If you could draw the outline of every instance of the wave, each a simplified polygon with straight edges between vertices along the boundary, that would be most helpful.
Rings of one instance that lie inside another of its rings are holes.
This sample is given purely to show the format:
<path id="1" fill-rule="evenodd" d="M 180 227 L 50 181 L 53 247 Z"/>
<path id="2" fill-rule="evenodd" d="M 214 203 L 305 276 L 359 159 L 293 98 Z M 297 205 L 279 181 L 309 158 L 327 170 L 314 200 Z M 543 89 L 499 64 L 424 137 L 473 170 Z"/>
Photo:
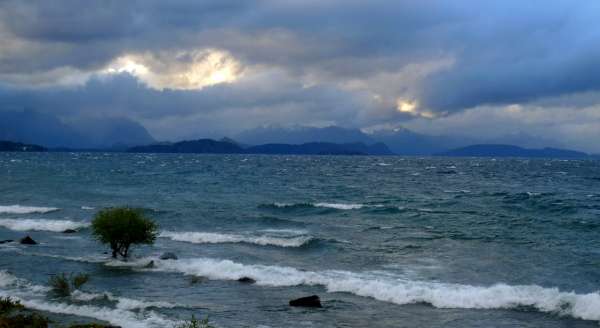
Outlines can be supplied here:
<path id="1" fill-rule="evenodd" d="M 282 236 L 262 235 L 255 236 L 251 235 L 229 234 L 205 232 L 182 232 L 164 231 L 160 233 L 159 237 L 168 238 L 175 241 L 187 242 L 200 244 L 207 243 L 243 243 L 254 244 L 264 246 L 295 247 L 300 247 L 311 241 L 312 237 L 303 235 L 299 236 L 290 236 L 286 237 Z"/>
<path id="2" fill-rule="evenodd" d="M 51 207 L 39 207 L 31 206 L 11 205 L 6 206 L 0 206 L 0 214 L 28 214 L 41 213 L 41 214 L 53 212 L 60 210 L 59 208 Z"/>
<path id="3" fill-rule="evenodd" d="M 148 259 L 139 260 L 135 263 L 131 262 L 122 264 L 114 263 L 110 265 L 123 265 L 135 267 L 144 270 L 174 272 L 220 280 L 237 280 L 243 277 L 249 277 L 255 280 L 257 285 L 282 287 L 283 286 L 316 285 L 325 287 L 328 292 L 344 292 L 402 305 L 418 303 L 426 303 L 437 308 L 494 309 L 515 309 L 526 307 L 543 312 L 586 320 L 600 321 L 600 292 L 584 294 L 561 291 L 557 288 L 547 288 L 535 285 L 517 285 L 497 284 L 490 286 L 477 286 L 436 282 L 415 281 L 388 274 L 372 273 L 359 273 L 332 270 L 316 272 L 312 271 L 304 271 L 289 267 L 258 265 L 247 265 L 231 261 L 206 258 L 195 258 L 172 261 L 163 261 L 155 259 L 155 267 L 151 269 L 142 269 L 143 264 L 147 263 Z"/>
<path id="4" fill-rule="evenodd" d="M 100 294 L 96 293 L 90 293 L 77 290 L 71 294 L 71 299 L 78 301 L 82 301 L 86 302 L 98 300 L 106 300 L 111 301 L 116 303 L 115 307 L 119 309 L 127 310 L 131 310 L 153 308 L 167 308 L 169 309 L 179 307 L 186 307 L 184 306 L 172 303 L 159 301 L 146 301 L 116 296 L 111 293 L 104 293 Z"/>
<path id="5" fill-rule="evenodd" d="M 35 219 L 0 219 L 0 227 L 4 227 L 11 230 L 20 231 L 28 231 L 32 230 L 39 231 L 62 232 L 68 229 L 76 229 L 88 227 L 91 224 L 84 222 L 79 222 L 67 220 L 57 220 Z"/>
<path id="6" fill-rule="evenodd" d="M 305 208 L 326 208 L 340 210 L 353 210 L 360 209 L 366 207 L 379 207 L 383 205 L 372 205 L 352 203 L 333 203 L 319 202 L 317 203 L 281 203 L 263 204 L 258 207 L 275 208 L 282 209 Z"/>
<path id="7" fill-rule="evenodd" d="M 31 309 L 55 313 L 87 317 L 105 321 L 113 325 L 135 328 L 150 328 L 175 327 L 177 322 L 167 319 L 152 311 L 142 311 L 148 307 L 163 307 L 157 305 L 171 305 L 170 303 L 156 302 L 147 302 L 124 298 L 109 296 L 109 300 L 117 302 L 115 308 L 91 305 L 74 304 L 62 302 L 51 302 L 44 299 L 45 294 L 50 288 L 31 284 L 10 274 L 5 271 L 0 271 L 0 297 L 9 297 L 18 301 L 25 306 Z M 93 294 L 76 291 L 73 295 L 72 299 L 76 301 L 91 301 L 97 299 L 98 294 Z"/>

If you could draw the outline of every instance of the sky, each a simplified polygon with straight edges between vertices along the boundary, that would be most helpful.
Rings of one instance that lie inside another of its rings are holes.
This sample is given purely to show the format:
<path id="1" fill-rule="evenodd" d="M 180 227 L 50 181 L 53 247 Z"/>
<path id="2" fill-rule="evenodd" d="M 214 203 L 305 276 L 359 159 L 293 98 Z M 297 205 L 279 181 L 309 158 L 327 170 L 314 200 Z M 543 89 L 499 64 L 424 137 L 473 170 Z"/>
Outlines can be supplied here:
<path id="1" fill-rule="evenodd" d="M 489 138 L 524 133 L 541 138 L 555 140 L 571 148 L 600 153 L 600 1 L 517 0 L 489 1 L 474 0 L 426 1 L 289 0 L 239 1 L 222 0 L 130 1 L 23 1 L 0 0 L 0 112 L 30 108 L 70 120 L 89 117 L 125 117 L 140 122 L 157 140 L 174 140 L 204 136 L 232 135 L 255 127 L 273 125 L 339 126 L 369 130 L 403 126 L 421 133 Z"/>

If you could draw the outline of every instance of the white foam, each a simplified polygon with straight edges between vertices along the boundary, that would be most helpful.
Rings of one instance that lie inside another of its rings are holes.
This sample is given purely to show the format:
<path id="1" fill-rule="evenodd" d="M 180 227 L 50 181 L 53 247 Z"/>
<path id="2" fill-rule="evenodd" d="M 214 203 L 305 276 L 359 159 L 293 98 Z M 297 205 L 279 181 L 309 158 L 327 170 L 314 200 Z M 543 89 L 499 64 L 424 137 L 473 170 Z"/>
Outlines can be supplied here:
<path id="1" fill-rule="evenodd" d="M 57 220 L 35 219 L 0 219 L 0 226 L 7 228 L 11 230 L 20 231 L 29 231 L 31 230 L 42 231 L 61 232 L 67 229 L 77 229 L 86 227 L 91 224 L 84 222 L 79 222 L 67 220 Z"/>
<path id="2" fill-rule="evenodd" d="M 267 245 L 285 247 L 300 247 L 312 239 L 308 236 L 301 236 L 285 237 L 265 235 L 251 235 L 229 234 L 206 232 L 181 232 L 163 231 L 159 236 L 164 238 L 168 238 L 175 241 L 187 242 L 200 244 L 207 243 L 246 243 L 267 246 Z"/>
<path id="3" fill-rule="evenodd" d="M 257 265 L 246 265 L 228 260 L 222 260 L 203 258 L 174 260 L 172 261 L 155 260 L 155 268 L 147 270 L 174 272 L 202 276 L 212 279 L 229 280 L 236 280 L 242 277 L 249 277 L 255 280 L 258 285 L 276 286 L 317 285 L 323 286 L 330 292 L 346 292 L 397 304 L 427 303 L 438 308 L 492 309 L 508 309 L 526 306 L 537 309 L 538 311 L 568 316 L 579 319 L 600 321 L 600 291 L 586 294 L 579 294 L 561 291 L 556 288 L 546 288 L 535 285 L 515 285 L 498 284 L 490 286 L 478 286 L 433 282 L 416 281 L 389 274 L 367 273 L 356 273 L 345 271 L 323 271 L 319 272 L 303 271 L 289 267 Z M 138 265 L 145 263 L 141 260 Z"/>
<path id="4" fill-rule="evenodd" d="M 18 301 L 25 306 L 32 309 L 62 314 L 66 314 L 92 318 L 104 321 L 114 325 L 131 328 L 153 328 L 174 327 L 178 322 L 169 320 L 152 311 L 140 311 L 145 308 L 156 305 L 163 302 L 146 302 L 124 298 L 116 298 L 117 303 L 116 308 L 103 307 L 87 305 L 78 305 L 59 302 L 50 302 L 43 299 L 48 289 L 47 287 L 30 284 L 4 271 L 0 271 L 0 297 L 9 297 Z M 74 299 L 82 301 L 89 301 L 95 299 L 100 294 L 92 294 L 76 291 Z M 139 310 L 134 312 L 130 310 Z"/>
<path id="5" fill-rule="evenodd" d="M 368 206 L 363 204 L 345 203 L 329 203 L 325 202 L 311 203 L 299 203 L 295 204 L 291 203 L 279 203 L 277 202 L 272 205 L 279 208 L 284 208 L 298 206 L 311 206 L 316 207 L 329 208 L 341 210 L 350 210 L 359 209 Z"/>
<path id="6" fill-rule="evenodd" d="M 57 302 L 51 302 L 35 299 L 28 300 L 19 297 L 15 297 L 25 306 L 33 309 L 62 314 L 66 314 L 79 316 L 93 318 L 107 322 L 111 324 L 129 328 L 153 328 L 174 327 L 177 323 L 162 317 L 153 311 L 136 313 L 123 309 L 113 309 L 105 307 L 92 306 L 88 305 L 75 305 Z"/>
<path id="7" fill-rule="evenodd" d="M 349 210 L 360 209 L 364 207 L 366 205 L 360 204 L 354 204 L 334 203 L 315 203 L 314 206 L 316 207 L 320 207 L 331 208 L 341 210 Z"/>
<path id="8" fill-rule="evenodd" d="M 81 209 L 84 210 L 92 210 L 96 209 L 94 207 L 86 206 L 81 206 Z"/>
<path id="9" fill-rule="evenodd" d="M 6 206 L 0 206 L 0 213 L 5 214 L 20 214 L 47 213 L 57 211 L 59 210 L 59 208 L 51 207 L 39 207 L 31 206 L 11 205 Z"/>
<path id="10" fill-rule="evenodd" d="M 105 293 L 101 294 L 84 292 L 79 290 L 77 290 L 72 293 L 71 298 L 75 300 L 82 301 L 90 301 L 102 299 L 106 299 L 110 301 L 116 302 L 116 308 L 125 310 L 129 310 L 144 309 L 152 307 L 159 308 L 167 308 L 184 307 L 177 304 L 167 302 L 157 301 L 146 301 L 116 296 L 111 293 Z"/>
<path id="11" fill-rule="evenodd" d="M 0 270 L 0 288 L 3 287 L 9 286 L 15 284 L 17 281 L 16 277 L 12 275 L 7 272 L 2 270 L 1 272 Z"/>

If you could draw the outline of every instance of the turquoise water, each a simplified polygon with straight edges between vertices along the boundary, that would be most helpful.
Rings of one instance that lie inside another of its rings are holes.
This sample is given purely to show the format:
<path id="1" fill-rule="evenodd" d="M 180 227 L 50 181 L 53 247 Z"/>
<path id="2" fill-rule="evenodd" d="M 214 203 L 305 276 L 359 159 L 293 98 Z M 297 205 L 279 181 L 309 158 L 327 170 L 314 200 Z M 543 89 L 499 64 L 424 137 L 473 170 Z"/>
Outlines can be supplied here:
<path id="1" fill-rule="evenodd" d="M 218 327 L 597 327 L 600 321 L 600 162 L 569 160 L 483 159 L 372 157 L 285 156 L 48 153 L 40 154 L 1 153 L 0 158 L 0 241 L 30 235 L 41 244 L 27 247 L 13 243 L 0 244 L 0 296 L 16 296 L 27 305 L 68 320 L 102 319 L 124 327 L 171 327 L 180 319 L 208 316 Z M 123 205 L 140 207 L 160 224 L 161 236 L 153 247 L 135 247 L 132 260 L 126 263 L 110 261 L 105 248 L 91 239 L 87 225 L 99 208 Z M 60 272 L 88 272 L 93 278 L 82 291 L 67 299 L 59 299 L 46 292 L 48 276 Z M 289 299 L 318 293 L 324 305 L 322 309 L 289 308 Z M 156 257 L 167 251 L 176 253 L 179 259 L 162 261 Z M 245 275 L 256 280 L 256 284 L 243 284 L 236 281 Z M 74 235 L 60 233 L 68 227 L 82 230 Z M 151 270 L 142 267 L 153 259 L 156 265 Z"/>

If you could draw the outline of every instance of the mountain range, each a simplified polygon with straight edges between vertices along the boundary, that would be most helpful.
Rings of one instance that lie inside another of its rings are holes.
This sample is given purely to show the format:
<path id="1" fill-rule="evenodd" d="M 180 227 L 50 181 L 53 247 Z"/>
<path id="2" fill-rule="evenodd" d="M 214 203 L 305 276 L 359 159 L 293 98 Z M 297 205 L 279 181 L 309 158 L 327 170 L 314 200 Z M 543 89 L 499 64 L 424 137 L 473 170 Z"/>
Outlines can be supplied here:
<path id="1" fill-rule="evenodd" d="M 232 139 L 226 138 L 222 140 L 242 148 L 244 152 L 265 153 L 294 153 L 301 154 L 328 153 L 393 154 L 423 156 L 441 154 L 463 147 L 480 144 L 493 145 L 511 145 L 529 149 L 542 149 L 548 147 L 556 149 L 565 148 L 561 144 L 551 140 L 542 139 L 525 133 L 512 134 L 492 139 L 485 139 L 462 136 L 430 135 L 415 132 L 405 128 L 383 129 L 367 132 L 354 128 L 347 128 L 335 126 L 321 127 L 294 126 L 267 126 L 244 131 L 236 135 Z M 159 144 L 142 125 L 132 119 L 120 117 L 91 117 L 63 120 L 51 114 L 32 110 L 10 111 L 0 110 L 0 140 L 9 140 L 26 144 L 35 144 L 52 149 L 66 149 L 123 151 L 136 146 L 150 147 L 156 152 L 195 152 L 198 140 L 176 143 L 163 142 Z M 215 144 L 215 152 L 238 152 L 223 145 Z M 210 143 L 206 142 L 201 146 L 203 152 L 210 151 Z M 474 151 L 470 149 L 462 152 Z"/>
<path id="2" fill-rule="evenodd" d="M 267 144 L 245 147 L 234 142 L 229 139 L 223 139 L 220 141 L 209 139 L 198 139 L 200 140 L 184 141 L 173 143 L 164 143 L 133 147 L 128 149 L 127 152 L 140 153 L 197 153 L 230 154 L 281 154 L 304 155 L 394 155 L 383 143 L 377 143 L 372 145 L 368 145 L 359 142 L 355 143 L 337 143 L 315 142 L 299 144 Z"/>
<path id="3" fill-rule="evenodd" d="M 561 144 L 551 140 L 547 140 L 523 133 L 511 134 L 491 139 L 480 139 L 464 136 L 430 135 L 418 133 L 405 128 L 375 130 L 369 133 L 364 132 L 359 129 L 346 128 L 334 126 L 321 127 L 292 126 L 288 127 L 268 126 L 245 131 L 232 138 L 241 143 L 254 145 L 258 144 L 273 143 L 300 144 L 314 142 L 348 143 L 359 142 L 366 144 L 385 143 L 393 153 L 400 155 L 431 155 L 457 148 L 475 144 L 509 144 L 524 147 L 539 148 L 551 146 L 561 148 Z"/>
<path id="4" fill-rule="evenodd" d="M 467 156 L 470 157 L 517 157 L 540 158 L 587 158 L 591 156 L 586 153 L 570 150 L 553 148 L 531 149 L 511 145 L 493 144 L 482 144 L 478 145 L 473 145 L 444 152 L 436 155 L 442 156 L 459 157 Z"/>
<path id="5" fill-rule="evenodd" d="M 153 143 L 154 139 L 142 125 L 130 119 L 118 117 L 112 118 L 87 118 L 74 120 L 66 122 L 51 114 L 30 110 L 21 111 L 0 111 L 0 140 L 10 140 L 25 143 L 37 144 L 50 148 L 112 148 L 124 149 L 133 145 Z"/>

